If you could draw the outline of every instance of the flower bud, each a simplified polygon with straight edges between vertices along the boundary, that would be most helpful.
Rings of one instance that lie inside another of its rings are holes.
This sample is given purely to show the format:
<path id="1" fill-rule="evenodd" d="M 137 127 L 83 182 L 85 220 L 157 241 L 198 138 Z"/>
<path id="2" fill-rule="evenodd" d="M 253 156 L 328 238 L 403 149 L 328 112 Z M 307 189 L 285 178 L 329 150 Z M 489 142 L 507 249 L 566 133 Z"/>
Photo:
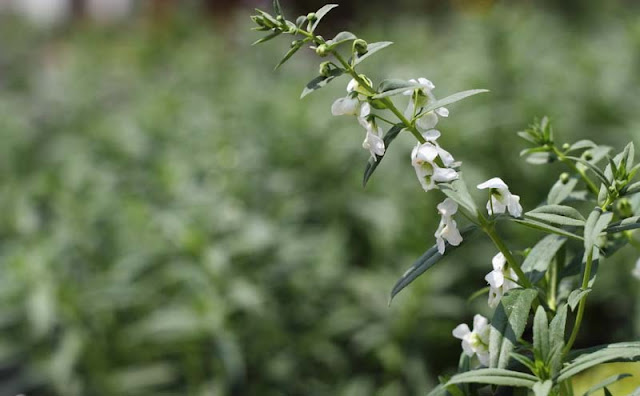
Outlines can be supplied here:
<path id="1" fill-rule="evenodd" d="M 630 202 L 627 198 L 623 198 L 618 201 L 617 205 L 617 209 L 621 216 L 625 218 L 630 217 L 633 215 L 632 206 Z"/>
<path id="2" fill-rule="evenodd" d="M 368 50 L 368 45 L 366 41 L 362 39 L 356 39 L 353 43 L 353 52 L 360 56 L 364 55 Z"/>
<path id="3" fill-rule="evenodd" d="M 317 17 L 315 13 L 312 12 L 308 14 L 306 18 L 309 22 L 315 22 L 317 19 Z"/>
<path id="4" fill-rule="evenodd" d="M 621 190 L 627 183 L 625 181 L 621 180 L 616 180 L 614 184 L 616 189 L 617 190 Z"/>
<path id="5" fill-rule="evenodd" d="M 330 75 L 331 69 L 331 62 L 329 61 L 324 61 L 326 62 L 322 62 L 319 67 L 319 74 L 322 76 L 327 77 Z"/>
<path id="6" fill-rule="evenodd" d="M 570 144 L 568 143 L 564 143 L 562 146 L 562 150 L 565 151 L 569 150 L 570 148 Z"/>
<path id="7" fill-rule="evenodd" d="M 610 185 L 608 188 L 609 193 L 613 195 L 613 194 L 617 193 L 617 189 L 616 188 L 614 185 Z"/>
<path id="8" fill-rule="evenodd" d="M 559 178 L 560 180 L 563 184 L 567 184 L 570 178 L 570 175 L 567 173 L 565 172 L 561 174 Z"/>
<path id="9" fill-rule="evenodd" d="M 293 48 L 300 46 L 302 44 L 302 40 L 295 40 L 291 42 L 290 47 Z"/>
<path id="10" fill-rule="evenodd" d="M 585 151 L 583 155 L 583 158 L 588 161 L 592 160 L 593 159 L 593 155 L 592 155 L 591 151 Z"/>
<path id="11" fill-rule="evenodd" d="M 325 44 L 320 44 L 316 49 L 316 54 L 320 56 L 320 57 L 324 57 L 328 55 L 329 49 L 327 45 Z"/>
<path id="12" fill-rule="evenodd" d="M 276 19 L 279 23 L 283 23 L 284 21 L 284 17 L 282 15 L 278 15 L 276 18 Z"/>

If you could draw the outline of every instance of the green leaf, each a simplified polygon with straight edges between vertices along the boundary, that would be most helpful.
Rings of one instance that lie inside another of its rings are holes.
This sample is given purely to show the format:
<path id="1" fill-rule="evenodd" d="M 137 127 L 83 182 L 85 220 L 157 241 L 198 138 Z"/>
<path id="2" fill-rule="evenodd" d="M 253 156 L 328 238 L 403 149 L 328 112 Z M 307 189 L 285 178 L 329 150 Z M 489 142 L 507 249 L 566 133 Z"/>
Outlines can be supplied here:
<path id="1" fill-rule="evenodd" d="M 508 365 L 511 352 L 513 351 L 519 337 L 521 337 L 526 325 L 532 301 L 536 298 L 538 291 L 531 289 L 513 289 L 502 297 L 491 321 L 491 328 L 489 349 L 490 355 L 490 368 L 504 368 Z"/>
<path id="2" fill-rule="evenodd" d="M 527 368 L 533 373 L 536 373 L 537 369 L 534 362 L 526 356 L 519 354 L 515 352 L 512 352 L 511 355 L 512 358 L 520 363 Z"/>
<path id="3" fill-rule="evenodd" d="M 562 366 L 562 350 L 565 344 L 565 329 L 568 309 L 566 304 L 559 309 L 557 311 L 549 326 L 549 339 L 551 352 L 548 358 L 552 376 L 556 377 Z"/>
<path id="4" fill-rule="evenodd" d="M 375 161 L 370 157 L 368 161 L 364 172 L 363 181 L 363 187 L 366 186 L 369 179 L 380 163 L 384 157 L 384 156 L 377 156 Z M 383 138 L 384 143 L 387 150 L 393 141 L 404 128 L 404 124 L 395 124 L 386 133 Z"/>
<path id="5" fill-rule="evenodd" d="M 564 245 L 567 240 L 566 237 L 555 235 L 547 235 L 534 246 L 526 257 L 522 265 L 522 270 L 525 272 L 532 283 L 536 283 L 541 279 L 548 268 L 549 264 L 554 258 L 559 249 Z"/>
<path id="6" fill-rule="evenodd" d="M 549 233 L 567 237 L 578 240 L 583 240 L 583 238 L 577 235 L 570 232 L 557 227 L 552 226 L 545 223 L 534 220 L 526 219 L 519 219 L 511 218 L 510 220 L 514 221 L 527 227 L 543 231 Z"/>
<path id="7" fill-rule="evenodd" d="M 406 81 L 399 79 L 386 79 L 381 82 L 378 89 L 379 94 L 373 96 L 374 99 L 378 99 L 399 94 L 401 94 L 408 89 L 416 88 L 422 85 L 418 83 L 414 83 Z"/>
<path id="8" fill-rule="evenodd" d="M 301 99 L 302 98 L 315 91 L 325 86 L 334 79 L 345 72 L 341 69 L 331 69 L 329 76 L 319 76 L 310 81 L 306 86 L 301 95 Z"/>
<path id="9" fill-rule="evenodd" d="M 447 244 L 444 255 L 439 253 L 436 245 L 427 250 L 401 277 L 394 286 L 391 292 L 389 303 L 396 295 L 419 276 L 436 264 L 440 259 L 455 250 L 458 247 Z M 472 225 L 460 231 L 463 238 L 468 238 L 477 228 L 476 226 Z"/>
<path id="10" fill-rule="evenodd" d="M 279 0 L 273 0 L 273 7 L 276 14 L 277 15 L 283 15 L 282 10 L 280 5 Z"/>
<path id="11" fill-rule="evenodd" d="M 568 149 L 567 153 L 573 151 L 584 149 L 592 149 L 597 147 L 597 146 L 593 141 L 589 140 L 579 140 L 570 146 L 569 151 Z"/>
<path id="12" fill-rule="evenodd" d="M 635 217 L 630 217 L 617 222 L 612 223 L 604 230 L 608 233 L 613 233 L 620 232 L 628 230 L 640 228 L 640 216 L 633 216 Z"/>
<path id="13" fill-rule="evenodd" d="M 537 310 L 534 318 L 533 335 L 533 339 L 534 351 L 538 352 L 542 357 L 545 361 L 550 352 L 549 327 L 547 316 L 546 312 L 542 306 L 539 306 Z"/>
<path id="14" fill-rule="evenodd" d="M 366 53 L 362 55 L 355 55 L 352 66 L 356 66 L 370 56 L 379 51 L 393 44 L 393 42 L 388 42 L 376 42 L 368 44 Z"/>
<path id="15" fill-rule="evenodd" d="M 524 130 L 526 131 L 521 131 L 517 132 L 517 135 L 521 137 L 523 139 L 534 144 L 539 144 L 539 140 L 540 138 L 537 134 L 530 130 Z"/>
<path id="16" fill-rule="evenodd" d="M 609 377 L 597 384 L 588 389 L 583 396 L 588 396 L 593 394 L 600 390 L 600 389 L 605 388 L 614 383 L 618 381 L 633 376 L 627 373 L 623 373 Z"/>
<path id="17" fill-rule="evenodd" d="M 338 7 L 338 4 L 328 4 L 322 7 L 317 11 L 315 13 L 317 19 L 316 20 L 313 24 L 310 30 L 310 32 L 316 31 L 315 30 L 323 17 L 330 11 L 335 8 Z"/>
<path id="18" fill-rule="evenodd" d="M 454 384 L 473 383 L 500 385 L 506 386 L 531 388 L 538 380 L 535 376 L 524 373 L 502 369 L 484 368 L 454 375 L 450 380 L 434 389 L 426 396 L 442 396 L 446 395 L 446 387 Z"/>
<path id="19" fill-rule="evenodd" d="M 257 40 L 251 44 L 252 46 L 255 45 L 263 43 L 272 39 L 278 36 L 283 32 L 280 31 L 276 31 L 272 33 L 258 40 Z"/>
<path id="20" fill-rule="evenodd" d="M 630 185 L 629 185 L 623 189 L 622 194 L 623 195 L 629 195 L 634 194 L 640 192 L 640 182 L 636 182 Z"/>
<path id="21" fill-rule="evenodd" d="M 529 217 L 537 220 L 562 226 L 570 226 L 583 227 L 585 224 L 585 219 L 577 210 L 569 206 L 557 205 L 544 205 L 525 213 L 525 217 Z"/>
<path id="22" fill-rule="evenodd" d="M 475 89 L 473 90 L 462 91 L 451 95 L 444 98 L 428 104 L 423 110 L 424 113 L 426 113 L 459 101 L 471 96 L 473 96 L 481 93 L 490 92 L 486 89 Z"/>
<path id="23" fill-rule="evenodd" d="M 469 193 L 467 189 L 466 185 L 463 180 L 463 176 L 461 172 L 459 172 L 459 178 L 456 180 L 448 184 L 439 184 L 440 190 L 447 196 L 455 201 L 461 206 L 465 209 L 475 218 L 478 211 L 475 202 Z"/>
<path id="24" fill-rule="evenodd" d="M 607 212 L 603 213 L 601 208 L 596 207 L 589 216 L 585 224 L 584 235 L 584 240 L 585 252 L 589 252 L 593 247 L 600 233 L 607 227 L 613 216 L 613 212 Z"/>
<path id="25" fill-rule="evenodd" d="M 348 31 L 343 31 L 338 33 L 335 37 L 328 42 L 326 43 L 331 45 L 332 46 L 338 45 L 340 44 L 348 41 L 357 39 L 356 35 Z"/>
<path id="26" fill-rule="evenodd" d="M 553 386 L 553 382 L 550 380 L 549 380 L 542 382 L 538 382 L 533 386 L 532 390 L 534 391 L 534 395 L 537 396 L 548 396 Z"/>
<path id="27" fill-rule="evenodd" d="M 527 162 L 534 165 L 540 165 L 547 164 L 553 162 L 553 158 L 555 158 L 551 153 L 545 152 L 534 152 L 536 153 L 532 153 L 526 158 L 526 162 Z"/>
<path id="28" fill-rule="evenodd" d="M 575 188 L 578 182 L 578 177 L 572 177 L 565 183 L 561 180 L 556 181 L 556 182 L 552 187 L 547 197 L 547 203 L 551 205 L 556 204 L 561 204 L 564 200 L 568 198 L 571 193 Z"/>
<path id="29" fill-rule="evenodd" d="M 640 341 L 631 342 L 612 344 L 591 348 L 585 353 L 580 353 L 583 351 L 575 351 L 572 355 L 581 354 L 566 365 L 560 372 L 557 381 L 561 382 L 566 380 L 583 371 L 600 364 L 608 362 L 631 362 L 640 361 Z"/>
<path id="30" fill-rule="evenodd" d="M 567 300 L 567 304 L 568 304 L 572 311 L 574 311 L 576 307 L 582 298 L 591 292 L 592 289 L 588 288 L 586 289 L 577 289 L 572 291 L 569 296 Z"/>
<path id="31" fill-rule="evenodd" d="M 288 51 L 280 62 L 275 66 L 274 70 L 276 70 L 292 57 L 303 45 L 304 44 L 303 42 L 299 42 L 299 44 L 297 44 Z"/>

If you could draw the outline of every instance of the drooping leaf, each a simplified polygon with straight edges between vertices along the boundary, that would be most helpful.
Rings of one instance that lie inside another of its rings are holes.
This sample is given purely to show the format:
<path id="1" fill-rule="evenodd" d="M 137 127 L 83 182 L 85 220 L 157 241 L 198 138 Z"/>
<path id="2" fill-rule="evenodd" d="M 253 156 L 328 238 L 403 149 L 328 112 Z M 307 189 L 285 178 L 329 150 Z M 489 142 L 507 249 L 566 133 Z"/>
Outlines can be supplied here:
<path id="1" fill-rule="evenodd" d="M 559 249 L 564 245 L 567 240 L 566 237 L 555 235 L 547 235 L 536 244 L 531 250 L 525 259 L 522 265 L 522 270 L 525 272 L 532 283 L 536 283 L 541 279 L 548 268 L 549 264 L 554 258 Z"/>
<path id="2" fill-rule="evenodd" d="M 640 361 L 640 341 L 629 342 L 605 345 L 589 349 L 586 351 L 574 351 L 571 356 L 579 355 L 565 366 L 560 372 L 557 381 L 561 382 L 566 380 L 583 371 L 600 364 L 608 362 L 631 362 Z"/>
<path id="3" fill-rule="evenodd" d="M 525 213 L 525 217 L 533 218 L 533 219 L 545 222 L 562 226 L 570 226 L 583 227 L 585 223 L 584 217 L 575 209 L 571 207 L 562 205 L 544 205 Z"/>
<path id="4" fill-rule="evenodd" d="M 604 230 L 608 233 L 613 233 L 620 232 L 628 230 L 640 228 L 640 216 L 633 216 L 635 217 L 630 217 L 617 222 L 612 223 Z"/>
<path id="5" fill-rule="evenodd" d="M 505 294 L 501 299 L 491 321 L 491 326 L 489 350 L 490 354 L 490 368 L 506 368 L 509 362 L 511 352 L 513 351 L 518 339 L 524 331 L 532 302 L 536 298 L 538 291 L 531 289 L 513 289 Z"/>
<path id="6" fill-rule="evenodd" d="M 489 384 L 516 387 L 532 388 L 534 384 L 538 381 L 537 377 L 524 373 L 502 369 L 488 368 L 484 368 L 454 375 L 444 384 L 439 386 L 430 392 L 427 396 L 436 396 L 445 395 L 447 390 L 446 387 L 453 384 L 472 383 Z"/>
<path id="7" fill-rule="evenodd" d="M 552 187 L 547 197 L 547 203 L 551 205 L 557 204 L 561 204 L 564 200 L 568 198 L 575 188 L 578 182 L 578 178 L 574 176 L 570 178 L 566 182 L 566 183 L 561 180 L 556 181 L 556 182 Z"/>
<path id="8" fill-rule="evenodd" d="M 621 380 L 633 376 L 627 373 L 620 374 L 614 375 L 605 379 L 599 383 L 593 386 L 586 391 L 583 396 L 589 396 L 597 392 L 602 389 L 607 387 Z"/>
<path id="9" fill-rule="evenodd" d="M 435 245 L 426 251 L 402 276 L 393 287 L 390 297 L 390 301 L 402 290 L 419 276 L 436 264 L 440 259 L 456 249 L 458 247 L 446 244 L 444 255 L 439 253 L 437 247 Z M 477 228 L 474 224 L 460 231 L 463 239 L 469 238 Z"/>
<path id="10" fill-rule="evenodd" d="M 548 396 L 553 386 L 553 382 L 550 380 L 549 380 L 542 382 L 538 382 L 533 386 L 532 390 L 534 391 L 534 395 L 537 396 Z"/>
<path id="11" fill-rule="evenodd" d="M 546 359 L 550 352 L 549 327 L 547 315 L 545 309 L 541 306 L 539 306 L 535 314 L 534 318 L 533 335 L 533 339 L 534 351 L 538 352 L 543 359 Z"/>
<path id="12" fill-rule="evenodd" d="M 289 50 L 285 55 L 281 61 L 275 66 L 274 70 L 276 70 L 292 57 L 303 45 L 304 43 L 301 41 L 296 44 L 296 45 L 289 49 Z"/>
<path id="13" fill-rule="evenodd" d="M 375 161 L 370 157 L 365 168 L 363 179 L 363 187 L 366 186 L 369 179 L 377 168 L 384 157 L 385 156 L 377 156 Z M 395 124 L 386 133 L 383 138 L 386 150 L 387 150 L 393 141 L 404 128 L 404 124 Z"/>
<path id="14" fill-rule="evenodd" d="M 394 43 L 385 41 L 383 42 L 376 42 L 368 44 L 367 48 L 367 52 L 361 55 L 354 55 L 355 57 L 353 60 L 353 66 L 356 66 L 370 56 L 383 49 L 393 44 Z"/>
<path id="15" fill-rule="evenodd" d="M 428 104 L 423 110 L 424 113 L 426 113 L 459 101 L 471 96 L 473 96 L 481 93 L 490 92 L 486 89 L 475 89 L 473 90 L 462 91 L 451 95 L 444 98 Z"/>
<path id="16" fill-rule="evenodd" d="M 380 93 L 373 96 L 374 99 L 378 99 L 399 94 L 401 94 L 407 90 L 419 87 L 421 87 L 421 83 L 411 82 L 399 79 L 386 79 L 381 82 L 378 88 L 378 92 Z"/>
<path id="17" fill-rule="evenodd" d="M 283 32 L 280 31 L 276 31 L 262 38 L 257 40 L 251 44 L 252 46 L 255 45 L 263 43 L 272 39 L 278 36 Z"/>
<path id="18" fill-rule="evenodd" d="M 570 307 L 572 311 L 575 310 L 576 307 L 581 299 L 592 291 L 591 290 L 590 288 L 586 288 L 588 289 L 577 289 L 572 291 L 569 296 L 567 300 L 567 303 Z"/>
<path id="19" fill-rule="evenodd" d="M 321 20 L 328 12 L 337 7 L 338 7 L 338 4 L 328 4 L 322 7 L 317 11 L 315 13 L 317 19 L 316 20 L 311 27 L 310 31 L 312 32 L 315 31 Z"/>
<path id="20" fill-rule="evenodd" d="M 329 76 L 319 76 L 310 81 L 306 86 L 301 95 L 301 99 L 302 98 L 315 91 L 325 86 L 334 79 L 345 72 L 341 69 L 333 69 L 329 72 Z"/>
<path id="21" fill-rule="evenodd" d="M 335 37 L 328 42 L 328 44 L 333 45 L 338 45 L 340 44 L 348 41 L 357 39 L 356 35 L 348 31 L 343 31 L 338 33 Z"/>
<path id="22" fill-rule="evenodd" d="M 542 222 L 534 220 L 528 219 L 518 219 L 512 218 L 511 220 L 528 227 L 539 230 L 549 233 L 567 237 L 578 240 L 582 240 L 584 239 L 580 236 L 565 230 Z"/>

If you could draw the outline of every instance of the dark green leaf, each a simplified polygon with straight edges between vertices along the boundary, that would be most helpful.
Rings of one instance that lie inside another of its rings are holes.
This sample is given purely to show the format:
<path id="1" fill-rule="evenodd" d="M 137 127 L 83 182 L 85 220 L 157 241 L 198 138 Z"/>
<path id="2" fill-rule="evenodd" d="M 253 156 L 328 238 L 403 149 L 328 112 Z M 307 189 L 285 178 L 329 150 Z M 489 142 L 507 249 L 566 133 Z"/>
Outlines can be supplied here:
<path id="1" fill-rule="evenodd" d="M 355 59 L 353 61 L 353 66 L 356 66 L 367 58 L 380 50 L 381 50 L 394 43 L 392 42 L 376 42 L 368 44 L 366 53 L 362 55 L 355 55 Z"/>
<path id="2" fill-rule="evenodd" d="M 504 368 L 508 365 L 511 352 L 513 351 L 518 339 L 524 331 L 528 317 L 531 304 L 538 294 L 537 290 L 529 289 L 513 289 L 505 294 L 501 299 L 491 321 L 490 345 L 489 346 L 491 368 Z"/>
<path id="3" fill-rule="evenodd" d="M 623 191 L 622 195 L 629 195 L 634 194 L 640 192 L 640 182 L 636 182 L 632 184 L 627 186 Z"/>
<path id="4" fill-rule="evenodd" d="M 376 160 L 374 162 L 373 158 L 369 158 L 364 172 L 363 181 L 363 187 L 366 186 L 369 179 L 380 163 L 384 157 L 385 156 L 376 156 Z M 391 127 L 384 136 L 383 139 L 387 151 L 393 141 L 404 128 L 404 124 L 396 124 Z"/>
<path id="5" fill-rule="evenodd" d="M 632 377 L 632 375 L 627 373 L 623 373 L 609 377 L 597 384 L 588 389 L 584 394 L 584 396 L 588 396 L 593 394 L 602 389 L 607 387 L 612 384 L 620 380 L 625 378 Z"/>
<path id="6" fill-rule="evenodd" d="M 582 298 L 591 292 L 591 288 L 586 288 L 588 289 L 579 289 L 573 290 L 570 294 L 568 298 L 567 303 L 570 307 L 572 311 L 575 310 L 576 307 Z"/>
<path id="7" fill-rule="evenodd" d="M 274 11 L 276 14 L 277 15 L 283 15 L 282 10 L 280 5 L 279 0 L 273 0 L 273 5 Z"/>
<path id="8" fill-rule="evenodd" d="M 515 360 L 520 363 L 527 368 L 533 373 L 537 372 L 537 368 L 532 360 L 526 356 L 519 354 L 515 352 L 511 352 L 511 357 Z"/>
<path id="9" fill-rule="evenodd" d="M 533 337 L 534 351 L 538 352 L 543 359 L 546 359 L 550 352 L 549 327 L 548 320 L 546 312 L 542 306 L 539 306 L 535 313 L 533 331 Z"/>
<path id="10" fill-rule="evenodd" d="M 310 30 L 311 32 L 315 31 L 315 30 L 323 17 L 330 11 L 334 8 L 338 7 L 338 4 L 328 4 L 322 7 L 317 11 L 315 13 L 317 19 L 316 20 L 313 24 Z"/>
<path id="11" fill-rule="evenodd" d="M 574 176 L 574 177 L 569 178 L 565 184 L 562 180 L 557 180 L 555 184 L 552 187 L 548 195 L 547 199 L 547 203 L 551 205 L 556 204 L 561 204 L 571 193 L 575 188 L 578 182 L 578 178 Z"/>
<path id="12" fill-rule="evenodd" d="M 501 369 L 486 368 L 471 371 L 454 375 L 447 383 L 439 386 L 430 392 L 427 396 L 438 396 L 446 394 L 446 387 L 453 384 L 475 383 L 501 385 L 515 387 L 520 387 L 531 388 L 539 380 L 534 376 L 529 374 L 513 371 Z"/>
<path id="13" fill-rule="evenodd" d="M 563 246 L 567 239 L 564 237 L 556 235 L 547 235 L 535 245 L 525 259 L 522 265 L 522 270 L 525 272 L 532 283 L 538 282 L 544 275 L 550 263 L 554 258 L 559 249 Z"/>
<path id="14" fill-rule="evenodd" d="M 473 90 L 462 91 L 451 95 L 444 98 L 428 104 L 423 110 L 424 113 L 426 113 L 459 101 L 471 96 L 473 96 L 481 93 L 490 92 L 485 89 L 475 89 Z"/>
<path id="15" fill-rule="evenodd" d="M 630 217 L 617 222 L 612 223 L 604 230 L 608 233 L 613 233 L 620 232 L 628 230 L 640 228 L 640 216 L 633 216 L 635 217 Z"/>
<path id="16" fill-rule="evenodd" d="M 557 375 L 562 366 L 562 352 L 565 342 L 565 330 L 567 315 L 567 305 L 565 304 L 559 309 L 557 311 L 549 326 L 549 337 L 551 352 L 548 358 L 550 370 L 553 376 Z"/>
<path id="17" fill-rule="evenodd" d="M 565 230 L 538 221 L 527 219 L 517 219 L 511 218 L 511 220 L 530 228 L 537 229 L 549 233 L 568 237 L 574 239 L 579 240 L 583 240 L 583 238 L 577 235 Z"/>
<path id="18" fill-rule="evenodd" d="M 283 32 L 280 31 L 276 31 L 252 43 L 252 45 L 256 45 L 270 40 L 278 36 Z"/>
<path id="19" fill-rule="evenodd" d="M 299 42 L 299 44 L 298 44 L 293 47 L 288 51 L 280 62 L 275 66 L 274 70 L 276 70 L 281 66 L 288 60 L 302 47 L 303 43 L 304 42 Z"/>
<path id="20" fill-rule="evenodd" d="M 306 86 L 301 95 L 301 99 L 302 98 L 311 93 L 325 86 L 334 79 L 345 72 L 341 69 L 331 69 L 329 76 L 319 76 L 310 81 Z"/>
<path id="21" fill-rule="evenodd" d="M 602 170 L 592 163 L 592 161 L 588 161 L 584 159 L 576 157 L 570 156 L 566 156 L 566 158 L 570 159 L 580 164 L 584 165 L 585 168 L 591 170 L 598 178 L 601 182 L 608 186 L 610 182 L 605 175 Z"/>
<path id="22" fill-rule="evenodd" d="M 585 353 L 580 354 L 582 351 L 575 351 L 572 355 L 581 354 L 566 365 L 560 372 L 557 381 L 561 382 L 566 380 L 583 371 L 600 364 L 608 362 L 634 362 L 640 360 L 640 341 L 631 342 L 612 344 L 591 348 Z"/>
<path id="23" fill-rule="evenodd" d="M 335 45 L 339 45 L 340 44 L 348 41 L 357 39 L 357 37 L 352 33 L 348 31 L 343 31 L 339 33 L 327 44 Z"/>
<path id="24" fill-rule="evenodd" d="M 390 301 L 402 290 L 419 276 L 436 264 L 441 258 L 457 248 L 456 246 L 451 246 L 447 242 L 445 252 L 442 256 L 435 245 L 426 251 L 403 275 L 394 286 L 391 292 Z M 472 225 L 460 231 L 463 238 L 468 238 L 477 228 L 476 226 Z"/>

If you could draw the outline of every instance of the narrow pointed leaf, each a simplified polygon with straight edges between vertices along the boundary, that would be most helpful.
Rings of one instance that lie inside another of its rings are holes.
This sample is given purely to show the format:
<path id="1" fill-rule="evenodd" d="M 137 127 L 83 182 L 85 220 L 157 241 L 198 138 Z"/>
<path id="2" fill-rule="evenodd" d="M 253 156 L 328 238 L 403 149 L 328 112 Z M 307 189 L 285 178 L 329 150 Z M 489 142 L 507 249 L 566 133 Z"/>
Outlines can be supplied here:
<path id="1" fill-rule="evenodd" d="M 640 361 L 640 341 L 623 343 L 611 344 L 589 349 L 587 352 L 581 354 L 566 365 L 560 372 L 557 381 L 561 382 L 566 380 L 583 371 L 600 364 L 610 362 L 633 362 Z M 580 353 L 580 351 L 576 351 L 573 355 Z"/>
<path id="2" fill-rule="evenodd" d="M 513 289 L 502 297 L 491 321 L 490 343 L 489 347 L 491 368 L 506 368 L 509 362 L 510 356 L 518 340 L 524 331 L 529 314 L 530 307 L 537 295 L 537 291 L 532 289 Z"/>
<path id="3" fill-rule="evenodd" d="M 533 218 L 533 219 L 545 222 L 562 226 L 570 226 L 583 227 L 585 223 L 584 217 L 575 209 L 571 207 L 562 205 L 544 205 L 525 213 L 525 217 Z"/>
<path id="4" fill-rule="evenodd" d="M 535 220 L 527 219 L 511 219 L 511 220 L 528 227 L 531 228 L 547 232 L 548 233 L 564 236 L 574 239 L 579 240 L 583 240 L 583 238 L 575 234 L 560 228 L 541 222 Z"/>
<path id="5" fill-rule="evenodd" d="M 597 147 L 597 146 L 593 141 L 589 140 L 580 140 L 571 145 L 568 151 L 566 152 L 568 152 L 585 149 L 591 149 Z"/>
<path id="6" fill-rule="evenodd" d="M 362 55 L 355 55 L 355 59 L 353 61 L 353 66 L 356 66 L 370 56 L 394 43 L 392 42 L 388 42 L 376 42 L 368 44 L 366 53 Z"/>
<path id="7" fill-rule="evenodd" d="M 340 44 L 348 41 L 357 39 L 356 35 L 348 31 L 343 31 L 339 33 L 336 36 L 328 42 L 328 44 L 333 45 L 338 45 Z"/>
<path id="8" fill-rule="evenodd" d="M 616 222 L 612 223 L 604 230 L 608 233 L 613 233 L 620 232 L 628 230 L 640 228 L 640 216 L 635 216 Z"/>
<path id="9" fill-rule="evenodd" d="M 279 0 L 273 0 L 273 5 L 274 11 L 276 14 L 277 15 L 283 15 L 282 10 L 280 5 Z"/>
<path id="10" fill-rule="evenodd" d="M 605 230 L 613 216 L 613 212 L 604 212 L 598 207 L 596 207 L 589 216 L 585 224 L 584 233 L 584 241 L 585 251 L 589 252 L 595 244 L 599 234 Z"/>
<path id="11" fill-rule="evenodd" d="M 302 47 L 303 43 L 299 43 L 301 44 L 296 45 L 289 50 L 285 55 L 281 61 L 275 66 L 274 70 L 276 70 L 292 57 L 298 50 Z"/>
<path id="12" fill-rule="evenodd" d="M 489 92 L 489 90 L 485 89 L 475 89 L 473 90 L 462 91 L 451 95 L 444 98 L 428 104 L 422 111 L 426 113 L 459 101 L 472 96 L 482 93 Z"/>
<path id="13" fill-rule="evenodd" d="M 550 367 L 552 376 L 556 376 L 559 372 L 562 366 L 562 350 L 565 344 L 565 331 L 567 315 L 568 312 L 566 304 L 557 310 L 556 314 L 550 323 L 549 328 L 550 355 L 548 356 L 549 366 Z"/>
<path id="14" fill-rule="evenodd" d="M 452 246 L 447 243 L 444 255 L 439 253 L 437 247 L 435 245 L 426 251 L 403 275 L 394 286 L 391 292 L 390 298 L 390 302 L 397 294 L 418 277 L 434 265 L 444 256 L 448 255 L 458 247 Z M 478 228 L 472 225 L 460 231 L 463 238 L 464 239 L 468 238 Z"/>
<path id="15" fill-rule="evenodd" d="M 546 359 L 550 352 L 549 329 L 547 315 L 543 307 L 539 306 L 537 310 L 534 318 L 533 335 L 534 347 L 534 351 L 536 351 L 541 355 L 543 359 Z"/>
<path id="16" fill-rule="evenodd" d="M 255 45 L 263 43 L 272 39 L 280 35 L 281 33 L 280 31 L 276 31 L 262 38 L 257 40 L 251 44 L 252 46 Z"/>
<path id="17" fill-rule="evenodd" d="M 374 99 L 378 99 L 390 96 L 401 94 L 407 90 L 413 89 L 423 86 L 419 83 L 414 83 L 398 79 L 388 79 L 382 81 L 379 86 L 378 90 L 380 93 L 373 96 Z"/>
<path id="18" fill-rule="evenodd" d="M 335 8 L 338 7 L 338 4 L 328 4 L 322 7 L 317 11 L 315 13 L 317 19 L 316 20 L 313 24 L 311 28 L 311 32 L 315 31 L 315 30 L 323 17 L 330 11 Z"/>
<path id="19" fill-rule="evenodd" d="M 590 288 L 586 288 L 588 289 L 577 289 L 572 291 L 569 296 L 567 300 L 567 304 L 568 304 L 572 311 L 574 311 L 578 304 L 581 299 L 592 291 L 591 290 Z"/>
<path id="20" fill-rule="evenodd" d="M 369 158 L 364 172 L 363 181 L 363 187 L 366 186 L 369 179 L 377 168 L 384 157 L 384 156 L 376 156 L 376 160 L 374 162 L 373 158 Z M 386 151 L 393 141 L 404 128 L 404 124 L 396 124 L 391 127 L 384 136 L 383 139 L 385 145 Z"/>
<path id="21" fill-rule="evenodd" d="M 629 195 L 634 194 L 640 192 L 640 182 L 635 182 L 635 183 L 628 185 L 623 191 L 622 195 Z"/>
<path id="22" fill-rule="evenodd" d="M 531 250 L 525 259 L 522 265 L 522 270 L 525 272 L 532 283 L 538 282 L 544 275 L 547 270 L 550 263 L 554 258 L 559 249 L 564 245 L 567 240 L 566 237 L 555 235 L 547 235 L 536 244 Z"/>
<path id="23" fill-rule="evenodd" d="M 334 79 L 345 72 L 341 69 L 332 69 L 329 76 L 319 76 L 310 81 L 306 86 L 301 95 L 301 99 L 302 98 L 315 91 L 325 86 Z"/>
<path id="24" fill-rule="evenodd" d="M 548 396 L 553 386 L 553 382 L 550 380 L 549 380 L 542 382 L 538 382 L 534 385 L 532 389 L 534 393 L 535 396 Z"/>
<path id="25" fill-rule="evenodd" d="M 547 197 L 547 203 L 551 205 L 560 204 L 568 198 L 575 188 L 578 182 L 578 177 L 572 177 L 565 183 L 561 180 L 556 181 L 556 182 L 551 189 Z"/>
<path id="26" fill-rule="evenodd" d="M 478 211 L 474 201 L 467 189 L 466 184 L 463 180 L 463 176 L 462 173 L 459 173 L 459 178 L 456 180 L 448 184 L 440 184 L 439 186 L 442 192 L 450 198 L 454 200 L 471 214 L 475 219 Z"/>
<path id="27" fill-rule="evenodd" d="M 601 182 L 608 186 L 610 182 L 605 175 L 602 170 L 595 165 L 591 162 L 578 157 L 566 156 L 566 158 L 570 159 L 580 164 L 584 165 L 585 168 L 591 170 L 598 178 Z"/>

